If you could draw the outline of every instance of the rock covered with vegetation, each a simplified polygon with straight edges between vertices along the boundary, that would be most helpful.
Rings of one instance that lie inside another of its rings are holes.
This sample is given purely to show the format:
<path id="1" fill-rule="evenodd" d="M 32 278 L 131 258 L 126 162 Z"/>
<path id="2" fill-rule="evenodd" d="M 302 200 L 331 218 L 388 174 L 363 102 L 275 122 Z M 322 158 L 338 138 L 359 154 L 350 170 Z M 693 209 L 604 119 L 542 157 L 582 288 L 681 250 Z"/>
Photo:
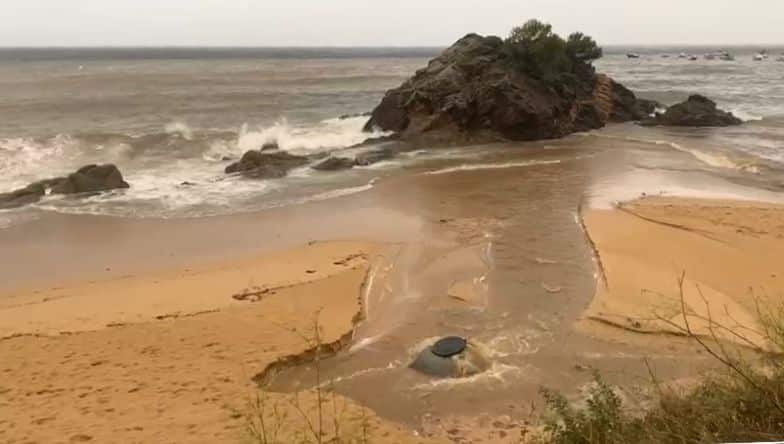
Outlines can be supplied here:
<path id="1" fill-rule="evenodd" d="M 401 86 L 389 91 L 371 115 L 365 130 L 378 129 L 398 133 L 403 140 L 453 143 L 504 139 L 515 140 L 531 140 L 561 137 L 574 132 L 599 128 L 611 121 L 640 120 L 654 111 L 654 103 L 639 100 L 628 90 L 605 76 L 597 75 L 591 63 L 602 55 L 602 50 L 591 37 L 576 32 L 565 39 L 552 32 L 550 25 L 533 20 L 514 30 L 506 40 L 493 36 L 467 35 L 430 62 Z"/>

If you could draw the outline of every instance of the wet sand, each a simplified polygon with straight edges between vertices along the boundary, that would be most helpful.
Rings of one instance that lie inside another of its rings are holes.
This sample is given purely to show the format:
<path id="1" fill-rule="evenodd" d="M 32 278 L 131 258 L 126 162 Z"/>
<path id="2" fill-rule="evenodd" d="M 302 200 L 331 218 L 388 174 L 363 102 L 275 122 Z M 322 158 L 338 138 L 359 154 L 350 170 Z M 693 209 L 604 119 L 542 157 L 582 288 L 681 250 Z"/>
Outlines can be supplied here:
<path id="1" fill-rule="evenodd" d="M 584 213 L 585 224 L 597 250 L 603 273 L 594 301 L 586 312 L 584 325 L 589 332 L 595 322 L 612 325 L 626 331 L 645 333 L 683 333 L 687 322 L 694 333 L 706 336 L 716 335 L 723 340 L 766 346 L 760 323 L 760 309 L 764 313 L 779 309 L 784 301 L 784 273 L 781 265 L 784 261 L 784 206 L 757 202 L 652 197 L 621 204 L 614 210 L 589 210 Z M 711 321 L 736 333 L 715 326 L 711 332 Z M 682 289 L 679 283 L 684 275 Z M 683 319 L 684 310 L 689 316 Z"/>
<path id="2" fill-rule="evenodd" d="M 289 328 L 306 329 L 313 325 L 308 314 L 324 308 L 325 342 L 337 341 L 353 330 L 351 340 L 332 344 L 342 351 L 320 362 L 318 375 L 343 398 L 369 408 L 377 436 L 404 443 L 417 436 L 455 441 L 517 442 L 543 386 L 577 395 L 591 378 L 590 368 L 601 369 L 609 381 L 630 387 L 630 396 L 647 397 L 636 389 L 647 384 L 646 358 L 663 379 L 696 376 L 715 365 L 684 339 L 646 335 L 643 343 L 627 340 L 628 332 L 602 323 L 586 334 L 581 321 L 596 302 L 598 268 L 580 217 L 580 208 L 603 207 L 617 196 L 649 188 L 661 178 L 639 167 L 640 158 L 663 158 L 662 147 L 578 137 L 510 149 L 501 147 L 476 163 L 423 167 L 385 180 L 366 193 L 258 213 L 197 219 L 145 220 L 43 213 L 36 221 L 0 230 L 0 326 L 6 339 L 0 341 L 3 374 L 0 437 L 13 443 L 31 439 L 66 442 L 85 433 L 97 441 L 156 442 L 166 438 L 178 442 L 230 442 L 242 438 L 243 419 L 234 414 L 256 390 L 255 377 L 264 373 L 263 394 L 280 400 L 298 392 L 311 401 L 316 369 L 305 359 L 293 359 L 269 372 L 270 365 L 287 356 L 306 356 L 307 344 Z M 491 371 L 462 380 L 434 380 L 409 370 L 412 350 L 429 340 L 456 333 L 486 345 L 492 361 Z M 698 170 L 694 172 L 663 172 L 693 187 L 733 186 Z M 262 295 L 258 302 L 231 298 L 242 293 Z"/>

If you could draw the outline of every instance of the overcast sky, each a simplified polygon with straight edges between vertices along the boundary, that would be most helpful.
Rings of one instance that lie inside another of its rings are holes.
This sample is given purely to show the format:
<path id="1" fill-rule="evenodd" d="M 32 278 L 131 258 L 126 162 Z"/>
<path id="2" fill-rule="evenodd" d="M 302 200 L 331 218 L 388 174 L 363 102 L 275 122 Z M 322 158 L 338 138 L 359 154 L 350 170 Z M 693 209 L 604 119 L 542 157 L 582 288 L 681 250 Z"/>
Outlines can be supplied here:
<path id="1" fill-rule="evenodd" d="M 203 46 L 445 46 L 468 32 L 503 35 L 513 26 L 533 17 L 552 23 L 558 33 L 566 34 L 577 29 L 594 36 L 601 44 L 661 44 L 666 43 L 715 44 L 750 43 L 763 44 L 784 43 L 784 0 L 384 0 L 13 0 L 0 0 L 0 11 L 3 18 L 0 30 L 0 46 L 144 46 L 167 45 Z"/>

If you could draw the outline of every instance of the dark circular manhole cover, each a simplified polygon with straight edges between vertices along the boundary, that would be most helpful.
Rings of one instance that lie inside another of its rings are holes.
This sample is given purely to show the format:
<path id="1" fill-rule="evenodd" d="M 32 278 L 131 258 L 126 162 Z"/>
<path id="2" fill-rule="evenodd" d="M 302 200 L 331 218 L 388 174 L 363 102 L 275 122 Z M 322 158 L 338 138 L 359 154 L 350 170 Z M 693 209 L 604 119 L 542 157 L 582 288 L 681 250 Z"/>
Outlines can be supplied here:
<path id="1" fill-rule="evenodd" d="M 466 348 L 467 343 L 465 339 L 460 337 L 447 337 L 436 342 L 432 347 L 432 353 L 439 357 L 448 358 L 462 353 Z"/>

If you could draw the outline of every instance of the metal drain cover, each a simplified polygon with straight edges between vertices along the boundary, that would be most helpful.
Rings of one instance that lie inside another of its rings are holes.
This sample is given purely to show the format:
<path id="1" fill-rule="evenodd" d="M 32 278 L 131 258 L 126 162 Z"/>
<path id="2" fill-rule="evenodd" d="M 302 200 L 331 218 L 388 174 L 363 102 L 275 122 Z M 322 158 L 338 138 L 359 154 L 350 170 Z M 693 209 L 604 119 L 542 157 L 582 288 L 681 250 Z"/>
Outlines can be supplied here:
<path id="1" fill-rule="evenodd" d="M 463 352 L 466 348 L 467 342 L 464 338 L 458 337 L 446 337 L 436 342 L 432 347 L 432 353 L 443 358 L 449 358 Z"/>

